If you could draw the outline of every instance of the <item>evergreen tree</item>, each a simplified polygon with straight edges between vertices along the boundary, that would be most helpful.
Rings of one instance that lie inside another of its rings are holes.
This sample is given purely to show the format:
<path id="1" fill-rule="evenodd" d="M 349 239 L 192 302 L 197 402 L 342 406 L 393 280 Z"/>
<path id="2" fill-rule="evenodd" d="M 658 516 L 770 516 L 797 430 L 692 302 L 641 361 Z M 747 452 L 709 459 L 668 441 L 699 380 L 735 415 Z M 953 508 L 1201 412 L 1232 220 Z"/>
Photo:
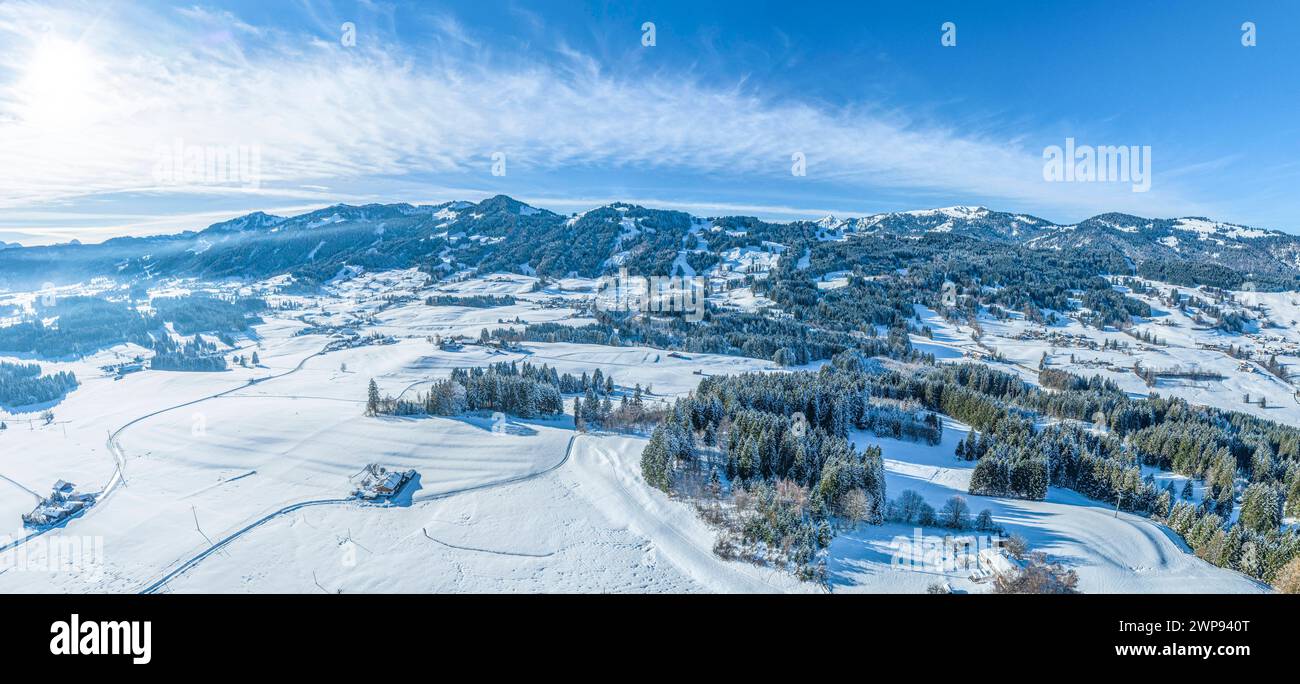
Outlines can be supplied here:
<path id="1" fill-rule="evenodd" d="M 369 382 L 368 386 L 366 410 L 366 414 L 370 416 L 378 415 L 381 405 L 381 400 L 378 388 L 373 377 Z"/>
<path id="2" fill-rule="evenodd" d="M 1255 483 L 1247 487 L 1243 495 L 1239 521 L 1246 529 L 1256 532 L 1271 532 L 1277 529 L 1281 522 L 1282 507 L 1277 491 L 1272 485 L 1265 483 Z"/>
<path id="3" fill-rule="evenodd" d="M 641 456 L 641 467 L 643 476 L 648 484 L 665 492 L 669 490 L 671 482 L 671 478 L 669 470 L 670 457 L 668 444 L 669 438 L 668 431 L 661 428 L 656 429 Z"/>
<path id="4" fill-rule="evenodd" d="M 1292 476 L 1291 486 L 1288 491 L 1286 499 L 1286 515 L 1294 517 L 1300 517 L 1300 473 Z"/>
<path id="5" fill-rule="evenodd" d="M 1232 484 L 1218 485 L 1218 491 L 1215 500 L 1215 510 L 1221 516 L 1225 516 L 1231 513 L 1234 503 L 1234 498 L 1235 490 Z"/>
<path id="6" fill-rule="evenodd" d="M 1162 490 L 1157 498 L 1153 514 L 1157 517 L 1163 518 L 1168 515 L 1172 504 L 1172 494 L 1167 490 Z"/>

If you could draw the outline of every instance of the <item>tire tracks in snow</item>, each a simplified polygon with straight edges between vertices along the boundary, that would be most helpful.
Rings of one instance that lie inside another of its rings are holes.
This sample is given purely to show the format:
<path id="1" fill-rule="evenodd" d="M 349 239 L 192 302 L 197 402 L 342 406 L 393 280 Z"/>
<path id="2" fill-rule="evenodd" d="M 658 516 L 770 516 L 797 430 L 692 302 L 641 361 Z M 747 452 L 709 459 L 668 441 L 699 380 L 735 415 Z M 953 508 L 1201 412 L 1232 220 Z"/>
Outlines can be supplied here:
<path id="1" fill-rule="evenodd" d="M 449 548 L 466 551 L 505 556 L 531 558 L 543 558 L 555 556 L 555 552 L 543 553 L 533 553 L 517 552 L 494 550 L 482 548 L 457 545 L 446 542 L 435 538 L 429 535 L 426 528 L 421 527 L 421 531 L 426 538 L 436 543 Z"/>

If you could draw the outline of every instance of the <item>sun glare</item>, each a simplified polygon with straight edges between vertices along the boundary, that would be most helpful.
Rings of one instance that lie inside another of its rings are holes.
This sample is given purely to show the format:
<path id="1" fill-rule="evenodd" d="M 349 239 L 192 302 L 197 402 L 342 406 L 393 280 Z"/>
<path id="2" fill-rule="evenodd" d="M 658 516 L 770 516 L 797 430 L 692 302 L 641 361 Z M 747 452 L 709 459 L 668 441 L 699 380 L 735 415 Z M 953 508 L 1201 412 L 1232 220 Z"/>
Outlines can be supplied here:
<path id="1" fill-rule="evenodd" d="M 37 125 L 67 125 L 85 121 L 92 115 L 95 103 L 92 92 L 96 82 L 96 61 L 92 53 L 80 43 L 64 39 L 48 39 L 38 44 L 31 56 L 17 89 L 26 120 Z"/>

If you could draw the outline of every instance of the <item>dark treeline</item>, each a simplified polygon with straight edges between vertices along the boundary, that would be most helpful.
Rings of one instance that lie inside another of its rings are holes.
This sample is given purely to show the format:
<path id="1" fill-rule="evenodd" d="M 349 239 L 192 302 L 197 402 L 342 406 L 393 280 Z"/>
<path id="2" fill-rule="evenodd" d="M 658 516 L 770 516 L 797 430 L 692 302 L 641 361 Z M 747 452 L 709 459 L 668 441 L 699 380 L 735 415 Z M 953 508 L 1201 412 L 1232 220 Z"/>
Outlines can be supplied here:
<path id="1" fill-rule="evenodd" d="M 36 303 L 34 319 L 20 322 L 14 325 L 0 328 L 0 351 L 34 353 L 45 357 L 82 356 L 116 344 L 133 343 L 148 347 L 152 341 L 151 331 L 160 331 L 162 320 L 154 316 L 143 315 L 128 303 L 107 301 L 94 296 L 60 297 L 51 304 Z M 44 321 L 52 318 L 53 322 L 47 325 Z"/>
<path id="2" fill-rule="evenodd" d="M 480 295 L 459 296 L 451 295 L 435 295 L 425 298 L 426 305 L 435 306 L 457 306 L 477 308 L 489 308 L 513 305 L 518 302 L 513 295 Z"/>
<path id="3" fill-rule="evenodd" d="M 1100 329 L 1110 326 L 1123 329 L 1131 324 L 1133 316 L 1149 317 L 1153 314 L 1150 306 L 1145 302 L 1124 295 L 1113 289 L 1109 282 L 1097 278 L 1100 282 L 1093 281 L 1097 286 L 1084 292 L 1081 301 L 1082 306 L 1091 311 L 1080 316 L 1080 320 L 1085 324 Z M 1101 287 L 1102 282 L 1105 286 Z"/>
<path id="4" fill-rule="evenodd" d="M 150 361 L 150 368 L 156 370 L 211 372 L 227 370 L 228 364 L 223 355 L 219 353 L 215 344 L 206 340 L 197 334 L 190 340 L 176 341 L 170 337 L 161 337 L 150 344 L 155 352 Z"/>
<path id="5" fill-rule="evenodd" d="M 564 412 L 560 380 L 555 375 L 554 369 L 510 362 L 498 362 L 486 368 L 453 369 L 450 380 L 464 387 L 466 408 L 471 411 L 484 410 L 499 411 L 516 415 L 522 418 L 531 418 L 542 415 L 558 415 Z"/>
<path id="6" fill-rule="evenodd" d="M 28 364 L 0 362 L 0 404 L 9 407 L 20 407 L 46 403 L 60 399 L 79 385 L 74 375 L 66 370 L 42 376 L 39 364 Z"/>
<path id="7" fill-rule="evenodd" d="M 496 362 L 486 367 L 455 368 L 448 378 L 435 381 L 427 393 L 416 393 L 410 398 L 380 397 L 376 384 L 371 380 L 366 410 L 369 415 L 458 415 L 467 411 L 498 411 L 526 418 L 558 415 L 564 412 L 563 394 L 589 392 L 605 396 L 614 390 L 613 380 L 598 369 L 590 374 L 584 371 L 580 376 L 558 373 L 552 366 L 513 362 Z"/>
<path id="8" fill-rule="evenodd" d="M 847 350 L 856 350 L 868 355 L 907 360 L 924 360 L 932 358 L 913 348 L 904 331 L 884 337 L 874 337 L 812 327 L 789 318 L 775 318 L 759 314 L 709 310 L 700 322 L 692 323 L 679 316 L 666 316 L 656 321 L 605 312 L 596 312 L 597 323 L 579 326 L 550 323 L 530 324 L 523 331 L 501 328 L 491 332 L 492 337 L 508 341 L 559 342 L 614 345 L 642 345 L 683 352 L 734 355 L 771 360 L 782 365 L 798 365 L 829 358 Z"/>
<path id="9" fill-rule="evenodd" d="M 858 313 L 860 319 L 885 324 L 881 319 L 886 308 L 910 319 L 912 303 L 920 303 L 957 320 L 974 319 L 979 306 L 1018 312 L 1038 323 L 1048 322 L 1052 311 L 1076 311 L 1082 306 L 1090 310 L 1083 322 L 1098 327 L 1106 325 L 1127 326 L 1131 315 L 1150 316 L 1148 305 L 1117 292 L 1104 275 L 1129 273 L 1130 267 L 1120 254 L 1104 250 L 1075 249 L 1063 254 L 1006 243 L 990 250 L 988 241 L 961 235 L 932 233 L 913 238 L 881 234 L 866 240 L 809 243 L 809 267 L 799 272 L 792 262 L 782 273 L 812 279 L 829 272 L 848 271 L 860 278 L 850 278 L 849 287 L 833 290 L 819 301 L 807 299 L 808 306 L 820 306 L 825 301 L 863 302 Z"/>
<path id="10" fill-rule="evenodd" d="M 264 299 L 250 297 L 226 298 L 202 294 L 180 297 L 161 297 L 153 299 L 151 304 L 161 319 L 172 323 L 175 331 L 183 335 L 190 335 L 201 332 L 227 332 L 247 330 L 252 324 L 260 323 L 261 319 L 251 314 L 266 308 Z"/>
<path id="11" fill-rule="evenodd" d="M 1039 370 L 1038 379 L 1041 386 L 1048 389 L 1057 390 L 1075 390 L 1079 391 L 1089 389 L 1090 385 L 1089 381 L 1066 371 L 1044 367 Z M 1103 382 L 1098 375 L 1092 379 L 1098 383 Z M 1112 383 L 1106 388 L 1117 389 Z"/>
<path id="12" fill-rule="evenodd" d="M 1016 407 L 1060 419 L 1086 421 L 1106 427 L 1115 437 L 1127 440 L 1127 447 L 1141 463 L 1196 478 L 1205 477 L 1217 457 L 1227 458 L 1229 472 L 1247 479 L 1281 485 L 1290 482 L 1292 472 L 1300 463 L 1300 429 L 1243 413 L 1193 405 L 1181 399 L 1152 395 L 1134 400 L 1109 383 L 1096 378 L 1086 381 L 1076 377 L 1068 382 L 1072 389 L 1061 391 L 1045 391 L 1023 382 L 1018 377 L 976 364 L 960 364 L 933 370 L 926 381 L 948 382 Z"/>
<path id="13" fill-rule="evenodd" d="M 1201 284 L 1222 288 L 1239 289 L 1246 279 L 1240 272 L 1228 267 L 1204 261 L 1189 261 L 1181 260 L 1155 259 L 1143 261 L 1138 270 L 1138 275 L 1145 278 L 1182 286 L 1194 287 Z M 1272 278 L 1256 273 L 1256 279 L 1263 285 L 1283 288 L 1294 287 L 1294 280 L 1286 278 Z"/>
<path id="14" fill-rule="evenodd" d="M 90 296 L 60 297 L 51 304 L 37 302 L 33 318 L 0 329 L 0 351 L 34 353 L 45 357 L 82 356 L 117 344 L 132 343 L 151 348 L 169 336 L 163 324 L 171 322 L 176 332 L 183 335 L 205 332 L 246 330 L 251 324 L 261 322 L 251 313 L 265 308 L 265 302 L 256 298 L 226 299 L 204 295 L 158 299 L 153 300 L 154 314 L 141 313 L 131 302 L 112 301 Z"/>

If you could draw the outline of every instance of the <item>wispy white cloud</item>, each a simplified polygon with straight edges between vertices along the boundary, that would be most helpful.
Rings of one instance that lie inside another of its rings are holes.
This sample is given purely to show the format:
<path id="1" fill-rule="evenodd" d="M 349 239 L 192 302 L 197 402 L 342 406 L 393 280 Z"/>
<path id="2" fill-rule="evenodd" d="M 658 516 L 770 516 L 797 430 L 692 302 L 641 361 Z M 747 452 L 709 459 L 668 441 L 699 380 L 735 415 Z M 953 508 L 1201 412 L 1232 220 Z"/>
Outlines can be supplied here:
<path id="1" fill-rule="evenodd" d="M 314 17 L 310 32 L 255 26 L 232 14 L 196 8 L 158 12 L 122 4 L 101 12 L 99 3 L 56 7 L 18 0 L 0 4 L 0 92 L 0 170 L 0 207 L 31 207 L 75 197 L 128 191 L 184 195 L 197 189 L 159 184 L 155 173 L 159 150 L 179 141 L 198 146 L 255 146 L 260 150 L 261 192 L 318 186 L 345 190 L 350 179 L 426 175 L 461 184 L 486 175 L 494 152 L 504 152 L 510 169 L 618 168 L 710 178 L 911 191 L 1041 207 L 1063 213 L 1106 209 L 1187 214 L 1197 209 L 1156 173 L 1153 191 L 1137 196 L 1126 185 L 1045 183 L 1040 148 L 1027 147 L 1024 141 L 911 122 L 903 113 L 862 106 L 838 109 L 768 96 L 753 82 L 725 89 L 682 75 L 655 73 L 639 77 L 610 73 L 589 56 L 561 45 L 543 63 L 512 55 L 450 16 L 434 16 L 430 23 L 443 39 L 434 53 L 387 37 L 382 28 L 359 24 L 356 48 L 340 45 L 332 18 Z M 807 155 L 807 178 L 790 177 L 791 154 Z M 37 68 L 64 81 L 54 87 L 31 80 Z"/>
<path id="2" fill-rule="evenodd" d="M 432 17 L 432 22 L 441 36 L 475 49 L 479 48 L 481 44 L 479 40 L 473 37 L 463 24 L 453 16 L 448 14 L 440 14 Z"/>

